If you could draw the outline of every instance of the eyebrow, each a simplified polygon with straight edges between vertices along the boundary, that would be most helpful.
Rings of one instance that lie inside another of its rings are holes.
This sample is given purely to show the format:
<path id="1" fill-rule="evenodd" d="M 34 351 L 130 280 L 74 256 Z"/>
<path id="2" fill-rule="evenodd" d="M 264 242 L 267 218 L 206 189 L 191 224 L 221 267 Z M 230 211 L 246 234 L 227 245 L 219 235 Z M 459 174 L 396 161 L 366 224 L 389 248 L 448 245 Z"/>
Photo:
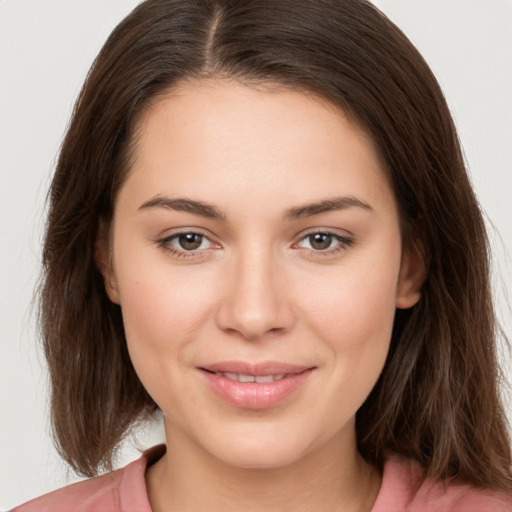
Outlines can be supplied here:
<path id="1" fill-rule="evenodd" d="M 145 210 L 157 208 L 162 208 L 190 213 L 213 219 L 225 221 L 226 217 L 221 211 L 211 204 L 201 201 L 184 198 L 170 198 L 165 196 L 157 195 L 142 204 L 138 210 Z M 287 209 L 283 214 L 283 220 L 295 220 L 337 210 L 343 210 L 354 207 L 360 208 L 369 211 L 373 211 L 373 208 L 367 203 L 353 196 L 343 196 L 323 200 L 305 205 Z"/>
<path id="2" fill-rule="evenodd" d="M 214 206 L 205 202 L 183 198 L 170 198 L 158 195 L 143 203 L 139 208 L 139 210 L 144 210 L 156 208 L 163 208 L 178 211 L 182 211 L 209 218 L 220 220 L 225 220 L 225 215 Z"/>
<path id="3" fill-rule="evenodd" d="M 369 204 L 353 196 L 343 196 L 328 199 L 305 205 L 288 209 L 284 212 L 283 217 L 284 219 L 293 220 L 316 215 L 323 213 L 340 210 L 343 210 L 354 207 L 360 208 L 371 212 L 373 209 Z"/>

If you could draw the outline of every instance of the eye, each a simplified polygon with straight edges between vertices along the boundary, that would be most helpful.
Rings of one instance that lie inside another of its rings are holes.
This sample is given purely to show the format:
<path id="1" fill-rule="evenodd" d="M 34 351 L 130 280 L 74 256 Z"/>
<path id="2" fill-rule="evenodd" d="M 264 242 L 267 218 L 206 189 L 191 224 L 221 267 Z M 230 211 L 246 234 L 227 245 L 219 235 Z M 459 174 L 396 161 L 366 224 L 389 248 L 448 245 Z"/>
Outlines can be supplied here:
<path id="1" fill-rule="evenodd" d="M 315 233 L 308 236 L 303 240 L 307 242 L 312 249 L 322 251 L 330 248 L 332 244 L 335 240 L 331 234 L 327 233 Z"/>
<path id="2" fill-rule="evenodd" d="M 175 248 L 181 249 L 187 251 L 192 251 L 197 250 L 204 249 L 208 248 L 209 240 L 203 235 L 196 233 L 184 233 L 173 236 L 170 241 Z"/>
<path id="3" fill-rule="evenodd" d="M 331 232 L 325 232 L 318 232 L 310 233 L 302 237 L 296 245 L 297 248 L 308 249 L 317 252 L 323 252 L 328 254 L 342 250 L 352 244 L 354 240 Z"/>
<path id="4" fill-rule="evenodd" d="M 220 247 L 210 240 L 206 235 L 200 233 L 189 231 L 191 232 L 185 232 L 177 233 L 157 241 L 156 242 L 159 246 L 172 255 L 179 258 L 205 257 L 209 249 L 216 249 Z"/>

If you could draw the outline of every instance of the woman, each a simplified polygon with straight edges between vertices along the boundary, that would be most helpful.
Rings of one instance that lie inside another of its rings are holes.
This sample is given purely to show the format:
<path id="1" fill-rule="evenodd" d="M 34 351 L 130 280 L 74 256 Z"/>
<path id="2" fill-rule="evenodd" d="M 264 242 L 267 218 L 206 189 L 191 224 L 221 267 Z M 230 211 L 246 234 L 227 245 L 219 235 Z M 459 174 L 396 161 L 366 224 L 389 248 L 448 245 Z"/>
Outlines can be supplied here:
<path id="1" fill-rule="evenodd" d="M 453 123 L 437 83 L 425 63 L 402 33 L 366 1 L 192 1 L 148 0 L 118 26 L 96 60 L 79 99 L 60 156 L 50 195 L 50 212 L 44 255 L 45 280 L 41 292 L 41 322 L 52 381 L 52 416 L 58 447 L 70 466 L 87 477 L 109 468 L 118 442 L 135 423 L 163 411 L 167 447 L 155 447 L 127 468 L 61 490 L 23 505 L 19 510 L 253 510 L 509 510 L 512 506 L 510 445 L 498 391 L 494 341 L 496 328 L 490 295 L 487 242 L 481 214 L 466 174 Z"/>

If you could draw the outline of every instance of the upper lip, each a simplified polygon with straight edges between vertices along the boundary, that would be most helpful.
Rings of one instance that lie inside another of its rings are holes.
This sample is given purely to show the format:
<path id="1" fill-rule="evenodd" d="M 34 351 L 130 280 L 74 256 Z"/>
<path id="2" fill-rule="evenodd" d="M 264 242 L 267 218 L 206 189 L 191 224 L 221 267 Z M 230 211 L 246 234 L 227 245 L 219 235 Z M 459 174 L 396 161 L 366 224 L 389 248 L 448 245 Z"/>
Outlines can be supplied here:
<path id="1" fill-rule="evenodd" d="M 202 369 L 214 373 L 233 373 L 245 375 L 261 376 L 290 374 L 298 374 L 314 367 L 310 366 L 306 366 L 274 361 L 267 361 L 255 363 L 240 361 L 224 361 L 205 365 L 200 367 Z"/>

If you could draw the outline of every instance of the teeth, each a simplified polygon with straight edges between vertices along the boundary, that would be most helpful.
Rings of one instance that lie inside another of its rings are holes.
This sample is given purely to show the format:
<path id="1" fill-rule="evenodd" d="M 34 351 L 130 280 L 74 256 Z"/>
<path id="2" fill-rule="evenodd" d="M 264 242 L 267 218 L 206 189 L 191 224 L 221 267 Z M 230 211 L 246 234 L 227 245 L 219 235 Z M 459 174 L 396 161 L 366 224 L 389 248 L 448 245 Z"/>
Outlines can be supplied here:
<path id="1" fill-rule="evenodd" d="M 225 372 L 215 372 L 216 375 L 224 377 L 234 381 L 237 381 L 243 383 L 250 383 L 254 382 L 259 383 L 270 383 L 274 381 L 280 380 L 284 378 L 286 374 L 267 375 L 261 376 L 257 376 L 244 374 L 240 374 Z"/>
<path id="2" fill-rule="evenodd" d="M 273 380 L 274 380 L 272 375 L 267 375 L 269 376 L 256 376 L 255 378 L 255 382 L 260 383 L 266 383 L 273 382 Z"/>

